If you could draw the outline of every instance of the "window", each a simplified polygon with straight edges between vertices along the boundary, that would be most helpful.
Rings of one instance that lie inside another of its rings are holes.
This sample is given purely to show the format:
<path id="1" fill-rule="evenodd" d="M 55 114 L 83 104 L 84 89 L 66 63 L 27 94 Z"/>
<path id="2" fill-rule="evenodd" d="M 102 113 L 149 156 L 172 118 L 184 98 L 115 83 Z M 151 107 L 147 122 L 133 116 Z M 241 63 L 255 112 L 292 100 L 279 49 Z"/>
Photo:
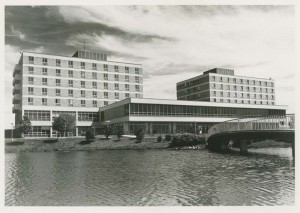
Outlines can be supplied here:
<path id="1" fill-rule="evenodd" d="M 272 94 L 271 99 L 274 100 L 274 96 Z"/>
<path id="2" fill-rule="evenodd" d="M 97 101 L 95 100 L 93 100 L 93 107 L 97 107 Z"/>
<path id="3" fill-rule="evenodd" d="M 92 82 L 92 87 L 95 89 L 97 89 L 97 82 Z"/>
<path id="4" fill-rule="evenodd" d="M 243 84 L 243 79 L 240 79 L 240 84 Z"/>
<path id="5" fill-rule="evenodd" d="M 73 77 L 73 71 L 72 70 L 68 70 L 68 77 Z"/>
<path id="6" fill-rule="evenodd" d="M 127 75 L 125 75 L 125 82 L 129 82 L 129 76 Z"/>
<path id="7" fill-rule="evenodd" d="M 55 99 L 55 102 L 56 106 L 60 106 L 60 99 Z"/>
<path id="8" fill-rule="evenodd" d="M 115 92 L 115 99 L 119 99 L 119 93 L 117 92 Z"/>
<path id="9" fill-rule="evenodd" d="M 256 91 L 256 87 L 253 87 L 253 91 Z"/>
<path id="10" fill-rule="evenodd" d="M 236 79 L 234 77 L 233 82 L 236 83 Z"/>
<path id="11" fill-rule="evenodd" d="M 273 83 L 271 81 L 270 84 L 271 88 L 273 85 Z"/>
<path id="12" fill-rule="evenodd" d="M 81 107 L 85 107 L 85 100 L 81 100 Z"/>
<path id="13" fill-rule="evenodd" d="M 47 78 L 42 78 L 42 85 L 47 85 Z"/>
<path id="14" fill-rule="evenodd" d="M 42 88 L 42 95 L 47 95 L 47 88 Z"/>
<path id="15" fill-rule="evenodd" d="M 271 89 L 271 93 L 274 93 L 274 91 L 275 90 Z"/>
<path id="16" fill-rule="evenodd" d="M 135 74 L 139 74 L 139 68 L 135 68 Z"/>
<path id="17" fill-rule="evenodd" d="M 34 92 L 32 91 L 34 90 L 33 87 L 28 87 L 28 93 L 29 95 L 33 95 Z"/>
<path id="18" fill-rule="evenodd" d="M 119 75 L 116 74 L 114 75 L 115 81 L 119 81 Z"/>
<path id="19" fill-rule="evenodd" d="M 115 90 L 119 90 L 119 84 L 115 83 L 114 86 L 115 86 Z"/>
<path id="20" fill-rule="evenodd" d="M 30 56 L 29 57 L 29 62 L 30 64 L 34 64 L 34 57 Z"/>
<path id="21" fill-rule="evenodd" d="M 256 99 L 256 94 L 254 94 L 254 98 Z"/>
<path id="22" fill-rule="evenodd" d="M 33 77 L 28 77 L 28 84 L 33 84 Z"/>
<path id="23" fill-rule="evenodd" d="M 33 105 L 33 98 L 29 97 L 28 100 L 28 105 Z"/>
<path id="24" fill-rule="evenodd" d="M 68 80 L 68 83 L 69 87 L 73 87 L 73 80 Z"/>
<path id="25" fill-rule="evenodd" d="M 215 76 L 212 76 L 212 81 L 215 81 Z"/>
<path id="26" fill-rule="evenodd" d="M 220 99 L 220 102 L 223 102 L 223 99 Z"/>
<path id="27" fill-rule="evenodd" d="M 125 73 L 129 73 L 129 67 L 125 67 Z"/>
<path id="28" fill-rule="evenodd" d="M 262 83 L 260 80 L 259 83 L 260 87 Z"/>
<path id="29" fill-rule="evenodd" d="M 135 85 L 135 89 L 136 91 L 140 91 L 140 86 L 139 85 Z"/>
<path id="30" fill-rule="evenodd" d="M 61 60 L 57 59 L 56 60 L 56 66 L 61 66 Z"/>
<path id="31" fill-rule="evenodd" d="M 234 95 L 235 99 L 237 97 L 237 93 L 235 91 Z"/>
<path id="32" fill-rule="evenodd" d="M 213 96 L 216 96 L 216 91 L 213 91 Z"/>
<path id="33" fill-rule="evenodd" d="M 243 91 L 243 86 L 242 87 L 241 85 L 240 90 Z"/>
<path id="34" fill-rule="evenodd" d="M 128 91 L 129 91 L 129 84 L 125 84 L 125 90 Z"/>
<path id="35" fill-rule="evenodd" d="M 45 111 L 29 110 L 24 110 L 24 116 L 28 117 L 31 121 L 50 121 L 50 111 Z"/>
<path id="36" fill-rule="evenodd" d="M 73 97 L 73 90 L 68 90 L 68 95 L 69 97 Z"/>
<path id="37" fill-rule="evenodd" d="M 107 106 L 108 105 L 108 101 L 104 101 L 104 106 Z"/>
<path id="38" fill-rule="evenodd" d="M 129 93 L 125 93 L 125 97 L 128 98 L 130 97 L 130 94 Z"/>
<path id="39" fill-rule="evenodd" d="M 135 82 L 137 83 L 141 82 L 139 80 L 139 77 L 137 76 L 135 76 Z"/>
<path id="40" fill-rule="evenodd" d="M 85 72 L 83 71 L 81 71 L 81 78 L 85 78 Z"/>
<path id="41" fill-rule="evenodd" d="M 262 95 L 260 93 L 259 98 L 262 99 Z"/>
<path id="42" fill-rule="evenodd" d="M 34 67 L 28 67 L 29 74 L 34 74 Z"/>
<path id="43" fill-rule="evenodd" d="M 115 65 L 114 68 L 114 70 L 115 72 L 119 72 L 119 67 Z"/>
<path id="44" fill-rule="evenodd" d="M 241 98 L 244 98 L 244 94 L 242 92 L 241 94 Z"/>
<path id="45" fill-rule="evenodd" d="M 246 87 L 246 89 L 249 93 L 249 87 Z"/>
<path id="46" fill-rule="evenodd" d="M 259 92 L 262 92 L 262 88 L 259 88 Z"/>
<path id="47" fill-rule="evenodd" d="M 104 89 L 108 89 L 108 83 L 104 83 Z"/>
<path id="48" fill-rule="evenodd" d="M 223 80 L 223 78 L 221 76 L 220 79 L 221 83 Z"/>
<path id="49" fill-rule="evenodd" d="M 104 64 L 104 71 L 108 71 L 108 65 L 106 64 Z"/>
<path id="50" fill-rule="evenodd" d="M 237 86 L 235 84 L 234 86 L 234 90 L 237 90 Z"/>
<path id="51" fill-rule="evenodd" d="M 93 79 L 97 79 L 97 74 L 98 73 L 94 72 L 92 74 Z"/>
<path id="52" fill-rule="evenodd" d="M 227 96 L 228 97 L 230 97 L 230 93 L 228 91 Z"/>
<path id="53" fill-rule="evenodd" d="M 97 92 L 95 91 L 93 91 L 93 98 L 97 98 Z"/>
<path id="54" fill-rule="evenodd" d="M 216 86 L 214 82 L 212 85 L 212 88 L 215 88 Z"/>
<path id="55" fill-rule="evenodd" d="M 247 94 L 247 98 L 250 98 L 250 94 L 248 92 Z"/>
<path id="56" fill-rule="evenodd" d="M 72 99 L 68 99 L 68 104 L 69 106 L 73 106 L 73 100 Z"/>
<path id="57" fill-rule="evenodd" d="M 85 81 L 81 81 L 81 88 L 85 88 Z"/>
<path id="58" fill-rule="evenodd" d="M 267 86 L 267 82 L 264 82 L 264 85 Z"/>
<path id="59" fill-rule="evenodd" d="M 85 62 L 81 62 L 81 69 L 85 69 Z"/>
<path id="60" fill-rule="evenodd" d="M 108 74 L 104 74 L 104 80 L 108 80 Z"/>
<path id="61" fill-rule="evenodd" d="M 108 92 L 104 92 L 104 98 L 107 99 L 108 99 Z"/>
<path id="62" fill-rule="evenodd" d="M 42 105 L 47 105 L 47 99 L 46 98 L 42 98 Z"/>
<path id="63" fill-rule="evenodd" d="M 99 113 L 97 112 L 78 112 L 78 121 L 97 121 L 95 122 L 99 121 Z M 94 102 L 93 103 L 94 105 Z"/>
<path id="64" fill-rule="evenodd" d="M 47 75 L 47 68 L 42 68 L 42 75 Z"/>
<path id="65" fill-rule="evenodd" d="M 81 90 L 81 97 L 85 97 L 85 91 L 83 90 Z"/>
<path id="66" fill-rule="evenodd" d="M 43 58 L 42 61 L 43 65 L 47 65 L 48 63 L 48 62 L 47 58 Z"/>
<path id="67" fill-rule="evenodd" d="M 56 89 L 56 96 L 60 96 L 61 94 L 61 93 L 60 89 Z"/>
<path id="68" fill-rule="evenodd" d="M 247 85 L 249 85 L 249 80 L 246 81 Z"/>
<path id="69" fill-rule="evenodd" d="M 223 96 L 223 92 L 221 90 L 220 95 L 222 98 Z"/>
<path id="70" fill-rule="evenodd" d="M 73 68 L 73 61 L 68 61 L 68 66 L 71 68 Z"/>
<path id="71" fill-rule="evenodd" d="M 61 76 L 61 70 L 60 69 L 56 69 L 56 76 Z"/>
<path id="72" fill-rule="evenodd" d="M 216 102 L 216 98 L 213 98 L 213 102 Z"/>
<path id="73" fill-rule="evenodd" d="M 92 68 L 93 70 L 97 70 L 97 64 L 96 63 L 92 63 Z"/>
<path id="74" fill-rule="evenodd" d="M 61 80 L 60 79 L 56 79 L 56 86 L 60 86 L 61 84 Z"/>

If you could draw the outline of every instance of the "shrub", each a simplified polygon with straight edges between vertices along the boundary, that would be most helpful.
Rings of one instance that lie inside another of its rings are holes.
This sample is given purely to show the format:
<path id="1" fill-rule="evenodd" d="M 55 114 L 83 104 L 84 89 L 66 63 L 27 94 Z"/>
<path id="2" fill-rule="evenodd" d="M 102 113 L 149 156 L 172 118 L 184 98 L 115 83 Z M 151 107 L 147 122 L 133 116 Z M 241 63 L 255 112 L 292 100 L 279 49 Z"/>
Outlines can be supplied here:
<path id="1" fill-rule="evenodd" d="M 162 141 L 162 137 L 160 136 L 157 137 L 157 142 L 161 142 Z"/>
<path id="2" fill-rule="evenodd" d="M 107 126 L 104 131 L 104 134 L 106 138 L 107 140 L 108 138 L 112 133 L 112 129 L 111 128 Z"/>
<path id="3" fill-rule="evenodd" d="M 201 144 L 205 144 L 206 142 L 206 138 L 202 136 L 188 133 L 183 133 L 185 134 L 178 134 L 174 135 L 172 140 L 169 146 L 170 147 L 176 147 L 187 146 L 191 146 Z"/>
<path id="4" fill-rule="evenodd" d="M 90 142 L 91 139 L 95 139 L 93 132 L 91 129 L 89 129 L 85 132 L 87 133 L 85 134 L 87 142 Z"/>
<path id="5" fill-rule="evenodd" d="M 144 132 L 143 128 L 139 127 L 135 129 L 134 132 L 134 133 L 136 137 L 137 143 L 141 143 L 141 142 L 144 137 Z"/>
<path id="6" fill-rule="evenodd" d="M 172 136 L 170 134 L 166 134 L 165 137 L 165 141 L 169 142 L 170 141 L 171 141 Z"/>
<path id="7" fill-rule="evenodd" d="M 120 139 L 124 134 L 124 128 L 122 126 L 118 126 L 116 132 L 117 130 L 116 134 L 119 140 L 120 140 Z"/>

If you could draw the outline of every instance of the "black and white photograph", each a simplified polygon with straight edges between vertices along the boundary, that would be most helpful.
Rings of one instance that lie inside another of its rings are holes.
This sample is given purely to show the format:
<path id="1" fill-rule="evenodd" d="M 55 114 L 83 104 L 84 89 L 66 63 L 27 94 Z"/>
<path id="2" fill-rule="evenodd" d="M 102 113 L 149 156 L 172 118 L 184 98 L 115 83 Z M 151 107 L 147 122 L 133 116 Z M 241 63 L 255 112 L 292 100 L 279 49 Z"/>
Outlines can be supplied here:
<path id="1" fill-rule="evenodd" d="M 3 208 L 8 211 L 13 207 L 130 207 L 229 206 L 271 206 L 296 207 L 295 184 L 296 68 L 296 6 L 289 1 L 285 4 L 262 4 L 255 0 L 252 4 L 221 4 L 205 4 L 181 1 L 172 5 L 157 1 L 149 4 L 124 2 L 117 4 L 102 3 L 63 5 L 58 1 L 46 5 L 12 4 L 7 0 L 3 6 L 3 56 L 4 60 L 2 76 L 4 97 L 1 112 L 3 116 Z"/>

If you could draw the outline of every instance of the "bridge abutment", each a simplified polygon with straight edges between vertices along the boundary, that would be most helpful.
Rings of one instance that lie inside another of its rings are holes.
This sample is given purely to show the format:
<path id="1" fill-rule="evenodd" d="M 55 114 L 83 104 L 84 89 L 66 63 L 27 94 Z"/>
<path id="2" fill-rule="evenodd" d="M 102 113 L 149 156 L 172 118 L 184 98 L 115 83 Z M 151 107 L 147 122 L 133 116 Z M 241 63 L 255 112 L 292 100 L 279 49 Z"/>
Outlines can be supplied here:
<path id="1" fill-rule="evenodd" d="M 248 146 L 247 148 L 248 141 L 246 140 L 240 140 L 240 151 L 242 154 L 246 154 L 248 151 Z"/>

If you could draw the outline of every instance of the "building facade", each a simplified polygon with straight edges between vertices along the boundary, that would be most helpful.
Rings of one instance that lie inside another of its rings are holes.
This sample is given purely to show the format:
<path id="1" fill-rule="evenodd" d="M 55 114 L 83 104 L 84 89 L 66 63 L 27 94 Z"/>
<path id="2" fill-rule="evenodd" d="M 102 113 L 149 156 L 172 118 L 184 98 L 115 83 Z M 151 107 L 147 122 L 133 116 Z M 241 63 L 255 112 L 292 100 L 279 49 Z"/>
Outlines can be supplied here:
<path id="1" fill-rule="evenodd" d="M 257 106 L 253 105 L 222 103 L 195 101 L 167 100 L 155 99 L 143 99 L 129 98 L 119 102 L 106 106 L 100 108 L 100 114 L 101 126 L 123 126 L 125 132 L 132 133 L 136 127 L 143 127 L 146 134 L 153 134 L 178 133 L 187 132 L 192 127 L 199 130 L 201 129 L 202 133 L 206 133 L 209 127 L 217 123 L 238 118 L 249 117 L 273 116 L 285 115 L 287 107 L 285 106 L 261 105 Z"/>
<path id="2" fill-rule="evenodd" d="M 24 136 L 27 137 L 40 137 L 55 136 L 56 132 L 52 131 L 52 121 L 61 114 L 70 114 L 76 116 L 76 132 L 69 133 L 77 136 L 83 134 L 87 128 L 93 126 L 96 130 L 100 127 L 99 114 L 99 107 L 105 106 L 129 97 L 139 98 L 143 98 L 143 74 L 142 66 L 138 64 L 108 61 L 106 54 L 83 51 L 78 51 L 71 57 L 28 52 L 22 52 L 19 62 L 14 68 L 13 77 L 13 113 L 15 113 L 15 122 L 16 126 L 22 119 L 26 115 L 31 121 L 32 125 L 32 132 Z"/>
<path id="3" fill-rule="evenodd" d="M 245 104 L 264 105 L 275 105 L 275 85 L 274 80 L 270 79 L 239 76 L 234 76 L 234 70 L 219 68 L 216 68 L 203 72 L 203 74 L 177 83 L 177 100 L 184 100 L 203 101 L 221 103 Z"/>

